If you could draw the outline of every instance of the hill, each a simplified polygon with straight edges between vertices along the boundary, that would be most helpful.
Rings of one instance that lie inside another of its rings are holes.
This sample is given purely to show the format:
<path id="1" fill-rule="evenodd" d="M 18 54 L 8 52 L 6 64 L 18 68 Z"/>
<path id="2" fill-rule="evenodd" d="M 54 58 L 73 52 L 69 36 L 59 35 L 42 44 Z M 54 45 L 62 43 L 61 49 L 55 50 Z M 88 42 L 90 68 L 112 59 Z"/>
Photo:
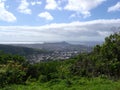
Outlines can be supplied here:
<path id="1" fill-rule="evenodd" d="M 49 53 L 45 50 L 35 49 L 26 47 L 18 46 L 6 45 L 0 44 L 0 50 L 6 53 L 12 54 L 16 54 L 24 56 L 29 55 L 36 54 Z"/>
<path id="2" fill-rule="evenodd" d="M 45 50 L 35 49 L 26 47 L 18 46 L 6 45 L 0 44 L 0 51 L 2 51 L 9 54 L 18 55 L 24 56 L 26 58 L 30 61 L 29 58 L 29 56 L 33 55 L 42 54 L 46 54 L 51 53 Z"/>

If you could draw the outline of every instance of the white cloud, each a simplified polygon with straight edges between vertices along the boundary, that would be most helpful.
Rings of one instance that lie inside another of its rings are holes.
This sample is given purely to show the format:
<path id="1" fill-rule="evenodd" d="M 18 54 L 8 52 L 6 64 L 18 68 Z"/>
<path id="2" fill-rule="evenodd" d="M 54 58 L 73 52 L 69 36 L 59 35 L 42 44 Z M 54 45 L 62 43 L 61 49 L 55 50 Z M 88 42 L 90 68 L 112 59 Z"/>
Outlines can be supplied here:
<path id="1" fill-rule="evenodd" d="M 36 5 L 36 2 L 31 2 L 31 6 L 32 4 L 33 6 Z"/>
<path id="2" fill-rule="evenodd" d="M 28 0 L 21 0 L 21 2 L 18 8 L 18 11 L 25 14 L 31 14 L 32 12 L 30 8 L 29 10 L 29 6 L 30 4 L 26 1 Z"/>
<path id="3" fill-rule="evenodd" d="M 71 16 L 70 14 L 70 18 L 72 18 L 76 17 L 76 14 L 72 14 Z"/>
<path id="4" fill-rule="evenodd" d="M 1 0 L 0 3 L 0 20 L 8 22 L 12 22 L 16 21 L 16 17 L 10 12 L 6 10 L 4 3 L 5 0 Z"/>
<path id="5" fill-rule="evenodd" d="M 54 19 L 52 15 L 48 12 L 43 12 L 38 15 L 38 16 L 42 18 L 45 18 L 47 20 L 53 20 Z"/>
<path id="6" fill-rule="evenodd" d="M 46 0 L 47 5 L 46 3 L 45 9 L 51 10 L 60 9 L 61 9 L 58 5 L 56 1 L 54 0 Z"/>
<path id="7" fill-rule="evenodd" d="M 70 15 L 69 18 L 75 18 L 76 17 L 80 18 L 82 17 L 78 14 L 80 13 L 74 13 Z"/>
<path id="8" fill-rule="evenodd" d="M 36 4 L 40 4 L 39 5 L 43 3 L 41 1 L 37 1 Z"/>
<path id="9" fill-rule="evenodd" d="M 37 5 L 41 5 L 43 3 L 40 1 L 32 1 L 31 4 L 32 6 Z"/>
<path id="10" fill-rule="evenodd" d="M 90 10 L 94 9 L 95 8 L 99 5 L 105 1 L 107 0 L 68 0 L 68 4 L 63 8 L 66 10 L 74 11 L 83 15 L 85 17 L 83 18 L 88 17 L 91 15 Z"/>
<path id="11" fill-rule="evenodd" d="M 120 11 L 120 2 L 118 2 L 118 3 L 113 6 L 112 6 L 108 8 L 108 12 L 119 11 Z"/>
<path id="12" fill-rule="evenodd" d="M 59 24 L 51 24 L 43 26 L 6 26 L 0 26 L 0 42 L 16 42 L 14 41 L 23 42 L 41 42 L 58 41 L 103 41 L 105 37 L 116 31 L 120 31 L 120 19 L 113 19 L 109 20 L 98 20 L 82 22 L 63 23 Z"/>

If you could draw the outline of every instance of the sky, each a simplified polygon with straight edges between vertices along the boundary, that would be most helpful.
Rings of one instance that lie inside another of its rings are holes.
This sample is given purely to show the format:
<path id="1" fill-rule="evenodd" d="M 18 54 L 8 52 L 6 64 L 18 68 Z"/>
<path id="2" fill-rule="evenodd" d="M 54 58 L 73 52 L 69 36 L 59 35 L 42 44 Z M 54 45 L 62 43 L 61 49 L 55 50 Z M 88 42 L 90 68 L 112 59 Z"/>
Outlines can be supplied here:
<path id="1" fill-rule="evenodd" d="M 80 42 L 87 41 L 104 41 L 105 37 L 106 37 L 113 33 L 120 31 L 120 0 L 0 0 L 0 43 L 11 43 L 15 42 L 20 43 L 25 42 L 23 43 L 34 42 L 38 43 L 43 42 L 56 42 L 65 41 L 69 42 L 74 41 Z"/>

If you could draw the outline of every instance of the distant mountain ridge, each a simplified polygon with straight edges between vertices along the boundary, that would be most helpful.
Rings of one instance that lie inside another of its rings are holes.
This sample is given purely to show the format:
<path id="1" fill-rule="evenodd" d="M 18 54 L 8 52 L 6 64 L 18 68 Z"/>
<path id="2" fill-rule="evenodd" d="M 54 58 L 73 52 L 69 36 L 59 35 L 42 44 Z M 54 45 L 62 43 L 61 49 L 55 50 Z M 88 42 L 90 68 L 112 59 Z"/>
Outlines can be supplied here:
<path id="1" fill-rule="evenodd" d="M 13 46 L 19 46 L 31 48 L 38 49 L 42 49 L 50 51 L 56 51 L 54 50 L 63 51 L 76 50 L 85 50 L 85 49 L 89 51 L 90 49 L 91 51 L 91 47 L 90 47 L 83 45 L 78 45 L 72 44 L 65 42 L 53 42 L 55 43 L 50 43 L 36 44 L 13 44 Z"/>

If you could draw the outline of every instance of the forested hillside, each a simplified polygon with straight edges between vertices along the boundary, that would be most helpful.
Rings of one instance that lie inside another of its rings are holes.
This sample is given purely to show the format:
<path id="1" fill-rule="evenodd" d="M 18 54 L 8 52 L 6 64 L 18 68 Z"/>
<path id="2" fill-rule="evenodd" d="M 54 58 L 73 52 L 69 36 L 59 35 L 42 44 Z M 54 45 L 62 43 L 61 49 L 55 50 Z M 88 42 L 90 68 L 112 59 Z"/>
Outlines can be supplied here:
<path id="1" fill-rule="evenodd" d="M 29 90 L 32 90 L 32 88 L 37 88 L 34 90 L 39 90 L 40 88 L 43 90 L 60 90 L 64 88 L 66 90 L 88 90 L 89 87 L 89 90 L 120 90 L 120 86 L 119 82 L 120 78 L 120 33 L 115 33 L 105 38 L 105 42 L 101 45 L 99 45 L 95 46 L 93 51 L 89 53 L 83 53 L 75 57 L 68 60 L 62 61 L 55 61 L 43 62 L 34 64 L 30 64 L 27 62 L 20 56 L 11 55 L 0 53 L 0 85 L 3 90 L 8 90 L 9 88 L 15 90 L 15 89 L 13 89 L 18 86 L 11 86 L 9 87 L 10 84 L 16 84 L 20 87 L 21 88 L 16 89 L 16 90 L 22 90 L 23 87 L 27 87 L 28 84 Z M 33 87 L 34 83 L 36 87 Z M 22 84 L 21 86 L 17 84 Z"/>
<path id="2" fill-rule="evenodd" d="M 74 64 L 72 68 L 73 74 L 83 76 L 95 77 L 100 76 L 105 76 L 110 78 L 119 79 L 120 77 L 120 33 L 116 33 L 112 35 L 109 35 L 111 36 L 105 38 L 105 42 L 100 46 L 100 45 L 95 46 L 93 51 L 92 52 L 88 54 L 84 54 L 77 57 L 78 61 Z"/>
<path id="3" fill-rule="evenodd" d="M 6 53 L 11 54 L 15 54 L 19 55 L 24 56 L 35 54 L 48 53 L 47 51 L 38 49 L 34 49 L 25 47 L 17 46 L 8 45 L 4 45 L 0 44 L 0 50 Z"/>

